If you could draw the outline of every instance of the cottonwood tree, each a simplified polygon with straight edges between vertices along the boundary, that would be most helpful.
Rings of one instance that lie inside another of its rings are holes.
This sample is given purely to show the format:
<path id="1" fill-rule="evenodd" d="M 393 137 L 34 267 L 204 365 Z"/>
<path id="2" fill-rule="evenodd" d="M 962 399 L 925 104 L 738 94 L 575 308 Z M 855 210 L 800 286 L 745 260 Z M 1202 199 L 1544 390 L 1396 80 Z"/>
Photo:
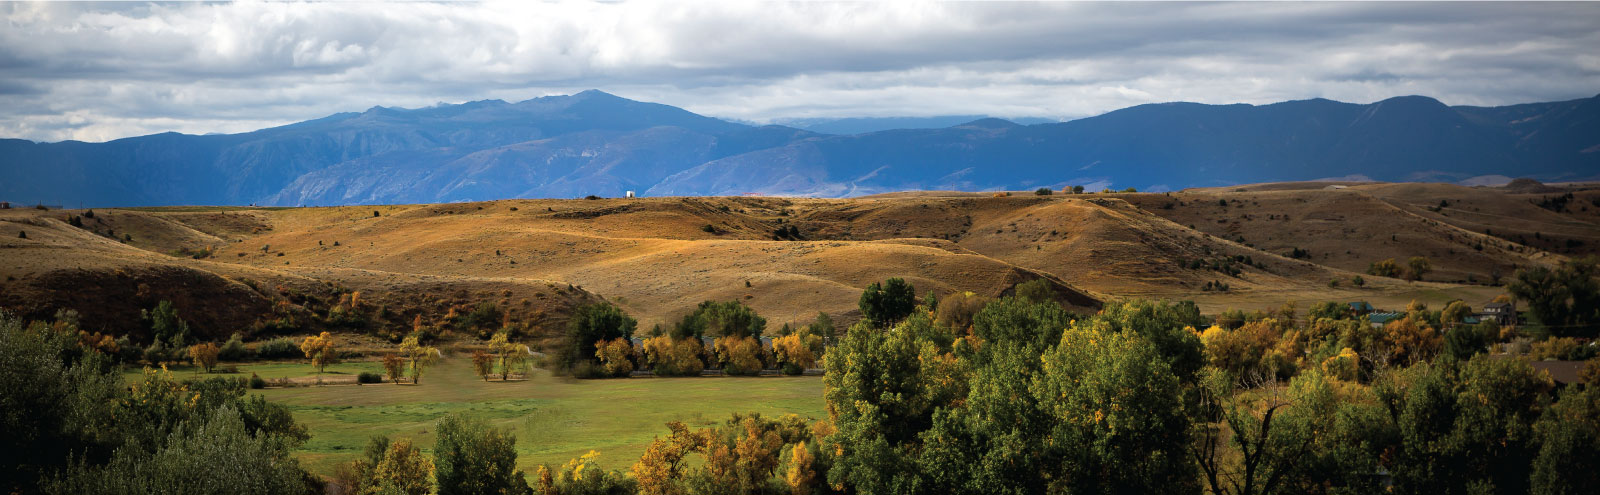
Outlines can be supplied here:
<path id="1" fill-rule="evenodd" d="M 563 360 L 566 365 L 570 366 L 582 361 L 592 361 L 596 351 L 596 342 L 621 338 L 631 338 L 637 326 L 637 321 L 611 303 L 600 302 L 579 307 L 569 321 L 567 337 L 568 341 L 567 354 Z"/>
<path id="2" fill-rule="evenodd" d="M 405 339 L 399 348 L 408 361 L 412 384 L 420 384 L 420 378 L 426 369 L 432 365 L 439 352 L 436 348 L 421 345 L 419 336 L 414 334 Z"/>
<path id="3" fill-rule="evenodd" d="M 875 327 L 885 328 L 909 316 L 916 307 L 915 288 L 904 280 L 898 277 L 888 279 L 882 283 L 874 282 L 864 290 L 858 301 L 858 305 L 865 319 L 871 322 Z"/>
<path id="4" fill-rule="evenodd" d="M 508 380 L 511 371 L 526 371 L 530 349 L 525 345 L 510 341 L 510 329 L 503 329 L 496 333 L 489 343 L 489 347 L 498 363 L 501 373 L 502 381 Z"/>
<path id="5" fill-rule="evenodd" d="M 494 357 L 482 350 L 474 350 L 471 357 L 475 372 L 485 381 L 488 382 L 488 376 L 493 373 L 494 363 Z"/>
<path id="6" fill-rule="evenodd" d="M 220 350 L 215 344 L 207 342 L 208 343 L 197 344 L 190 347 L 188 352 L 191 359 L 195 366 L 202 369 L 207 373 L 211 373 L 217 364 Z"/>
<path id="7" fill-rule="evenodd" d="M 337 338 L 328 332 L 322 332 L 318 335 L 305 338 L 300 344 L 300 348 L 307 358 L 311 359 L 319 374 L 323 372 L 327 366 L 338 362 Z"/>
<path id="8" fill-rule="evenodd" d="M 381 363 L 387 375 L 391 382 L 397 384 L 401 383 L 401 379 L 404 375 L 406 360 L 399 355 L 392 353 L 387 353 L 381 359 Z"/>
<path id="9" fill-rule="evenodd" d="M 492 428 L 482 421 L 457 415 L 448 415 L 436 427 L 437 438 L 433 451 L 438 495 L 515 494 L 526 493 L 529 488 L 522 472 L 516 469 L 515 437 L 508 431 Z"/>

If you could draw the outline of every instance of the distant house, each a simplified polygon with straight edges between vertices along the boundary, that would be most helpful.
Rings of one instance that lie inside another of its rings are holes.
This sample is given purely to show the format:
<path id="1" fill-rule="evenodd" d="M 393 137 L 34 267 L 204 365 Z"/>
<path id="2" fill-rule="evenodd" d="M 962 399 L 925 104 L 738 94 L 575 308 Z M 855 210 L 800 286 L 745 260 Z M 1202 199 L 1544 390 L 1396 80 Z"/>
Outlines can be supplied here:
<path id="1" fill-rule="evenodd" d="M 1355 317 L 1363 316 L 1374 312 L 1377 310 L 1366 301 L 1357 301 L 1348 303 L 1348 308 Z"/>
<path id="2" fill-rule="evenodd" d="M 1500 326 L 1510 326 L 1518 324 L 1517 312 L 1514 303 L 1493 302 L 1485 305 L 1482 311 L 1477 316 L 1482 320 L 1495 320 Z"/>
<path id="3" fill-rule="evenodd" d="M 626 191 L 625 196 L 627 198 L 635 198 L 635 191 L 629 190 L 630 191 Z"/>
<path id="4" fill-rule="evenodd" d="M 0 201 L 0 209 L 10 209 L 12 205 L 8 202 Z"/>
<path id="5" fill-rule="evenodd" d="M 1406 317 L 1404 313 L 1394 312 L 1375 312 L 1366 315 L 1368 318 L 1372 328 L 1379 329 L 1383 328 L 1389 322 Z"/>

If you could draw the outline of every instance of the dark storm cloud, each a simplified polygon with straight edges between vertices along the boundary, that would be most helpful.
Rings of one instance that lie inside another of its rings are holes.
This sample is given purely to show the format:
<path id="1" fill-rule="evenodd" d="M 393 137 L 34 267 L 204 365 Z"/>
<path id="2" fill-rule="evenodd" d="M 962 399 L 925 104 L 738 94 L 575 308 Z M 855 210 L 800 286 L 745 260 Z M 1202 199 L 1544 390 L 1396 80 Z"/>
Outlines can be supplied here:
<path id="1" fill-rule="evenodd" d="M 617 3 L 256 3 L 100 4 L 0 4 L 0 137 L 100 140 L 159 131 L 234 132 L 378 106 L 414 106 L 492 98 L 511 100 L 596 88 L 712 115 L 758 121 L 786 117 L 976 114 L 1073 118 L 1147 102 L 1261 103 L 1318 97 L 1361 102 L 1408 94 L 1428 94 L 1451 104 L 1491 105 L 1584 97 L 1600 91 L 1600 6 L 1584 3 L 890 3 L 663 2 Z"/>

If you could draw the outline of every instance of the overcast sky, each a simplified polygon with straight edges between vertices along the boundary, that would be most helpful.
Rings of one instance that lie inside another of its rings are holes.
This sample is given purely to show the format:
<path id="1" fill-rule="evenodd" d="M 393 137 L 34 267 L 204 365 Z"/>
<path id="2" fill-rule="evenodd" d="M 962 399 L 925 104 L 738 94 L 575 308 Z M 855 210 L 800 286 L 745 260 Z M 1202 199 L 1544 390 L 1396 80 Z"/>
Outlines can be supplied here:
<path id="1" fill-rule="evenodd" d="M 595 88 L 631 98 L 679 106 L 706 115 L 760 122 L 807 117 L 973 115 L 1070 119 L 1149 102 L 1261 103 L 1320 97 L 1359 103 L 1408 94 L 1430 95 L 1452 105 L 1492 105 L 1584 98 L 1600 92 L 1600 3 L 1236 3 L 796 3 L 695 1 L 592 3 L 356 3 L 0 4 L 0 137 L 97 141 L 161 132 L 240 132 L 379 105 L 409 107 L 497 98 L 512 101 Z"/>

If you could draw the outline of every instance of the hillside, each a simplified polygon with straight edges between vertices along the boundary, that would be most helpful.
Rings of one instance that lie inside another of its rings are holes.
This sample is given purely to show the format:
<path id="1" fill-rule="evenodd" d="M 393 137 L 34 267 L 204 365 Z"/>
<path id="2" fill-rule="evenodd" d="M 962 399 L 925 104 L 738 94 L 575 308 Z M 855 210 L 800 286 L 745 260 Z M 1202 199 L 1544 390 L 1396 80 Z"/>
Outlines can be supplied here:
<path id="1" fill-rule="evenodd" d="M 643 328 L 674 321 L 702 300 L 741 300 L 774 324 L 809 321 L 820 310 L 845 323 L 857 319 L 856 300 L 865 285 L 897 275 L 940 297 L 961 291 L 1000 297 L 1027 280 L 1048 279 L 1062 304 L 1089 311 L 1110 299 L 1145 297 L 1197 300 L 1205 311 L 1275 306 L 1286 301 L 1367 300 L 1393 307 L 1411 300 L 1487 299 L 1503 290 L 1489 286 L 1495 276 L 1592 252 L 1599 240 L 1560 254 L 1503 239 L 1520 228 L 1541 228 L 1541 238 L 1591 239 L 1600 227 L 1575 199 L 1567 213 L 1551 212 L 1512 190 L 1441 185 L 1361 184 L 1332 189 L 1316 184 L 1277 184 L 1183 192 L 1000 197 L 958 192 L 922 192 L 847 199 L 724 197 L 504 201 L 330 208 L 173 208 L 96 210 L 78 229 L 65 221 L 85 211 L 0 210 L 0 276 L 7 309 L 41 317 L 56 306 L 76 309 L 108 331 L 137 331 L 137 311 L 169 298 L 190 309 L 220 305 L 228 309 L 196 323 L 207 335 L 221 335 L 290 313 L 315 323 L 356 290 L 369 309 L 383 306 L 389 314 L 376 324 L 406 329 L 417 314 L 432 322 L 485 301 L 507 309 L 511 319 L 550 331 L 560 329 L 573 306 L 604 297 L 639 317 Z M 1418 283 L 1365 275 L 1365 287 L 1349 282 L 1376 259 L 1427 256 L 1435 269 Z M 1438 197 L 1448 197 L 1449 207 L 1432 212 Z M 1596 191 L 1578 190 L 1574 198 L 1591 198 Z"/>
<path id="2" fill-rule="evenodd" d="M 97 143 L 0 140 L 0 201 L 98 207 L 198 204 L 280 206 L 431 203 L 542 197 L 623 196 L 626 190 L 650 196 L 767 194 L 791 196 L 844 197 L 917 189 L 974 191 L 1074 185 L 1155 191 L 1267 181 L 1317 180 L 1331 176 L 1391 181 L 1487 181 L 1512 176 L 1552 181 L 1588 180 L 1600 175 L 1600 98 L 1499 107 L 1451 107 L 1428 97 L 1406 96 L 1363 105 L 1318 99 L 1261 105 L 1150 104 L 1068 122 L 1025 125 L 989 117 L 946 127 L 899 129 L 836 136 L 783 126 L 749 126 L 592 90 L 513 103 L 493 100 L 410 109 L 380 107 L 241 134 L 199 136 L 168 133 Z"/>

